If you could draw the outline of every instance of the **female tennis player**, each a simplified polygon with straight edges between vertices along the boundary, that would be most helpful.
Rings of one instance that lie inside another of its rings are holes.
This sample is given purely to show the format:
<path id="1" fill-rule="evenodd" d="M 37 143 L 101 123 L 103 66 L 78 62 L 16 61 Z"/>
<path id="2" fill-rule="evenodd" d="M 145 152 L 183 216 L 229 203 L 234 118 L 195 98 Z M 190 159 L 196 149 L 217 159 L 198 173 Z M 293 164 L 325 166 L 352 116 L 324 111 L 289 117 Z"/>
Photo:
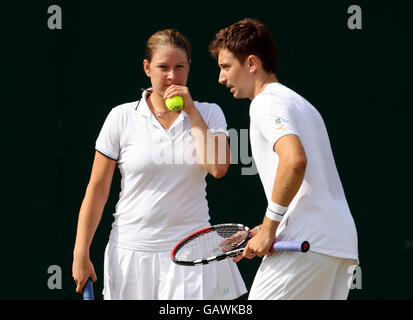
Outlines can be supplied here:
<path id="1" fill-rule="evenodd" d="M 80 293 L 88 278 L 96 281 L 97 277 L 89 255 L 89 248 L 107 200 L 115 167 L 118 167 L 122 176 L 120 197 L 113 215 L 114 220 L 105 253 L 104 268 L 104 299 L 234 299 L 246 293 L 246 288 L 235 263 L 229 259 L 209 265 L 189 267 L 173 264 L 169 255 L 174 245 L 190 233 L 209 226 L 209 215 L 205 189 L 206 185 L 205 178 L 208 173 L 217 178 L 224 176 L 228 170 L 230 159 L 225 117 L 219 106 L 211 103 L 202 103 L 192 100 L 187 84 L 191 61 L 189 44 L 186 38 L 176 30 L 169 29 L 157 32 L 150 37 L 146 46 L 146 58 L 143 62 L 144 71 L 150 79 L 152 87 L 144 91 L 140 100 L 115 107 L 109 113 L 96 142 L 96 152 L 90 179 L 79 214 L 73 264 L 73 277 L 77 285 L 76 291 Z M 185 102 L 181 111 L 169 111 L 164 99 L 180 95 Z M 215 145 L 219 150 L 215 155 Z"/>

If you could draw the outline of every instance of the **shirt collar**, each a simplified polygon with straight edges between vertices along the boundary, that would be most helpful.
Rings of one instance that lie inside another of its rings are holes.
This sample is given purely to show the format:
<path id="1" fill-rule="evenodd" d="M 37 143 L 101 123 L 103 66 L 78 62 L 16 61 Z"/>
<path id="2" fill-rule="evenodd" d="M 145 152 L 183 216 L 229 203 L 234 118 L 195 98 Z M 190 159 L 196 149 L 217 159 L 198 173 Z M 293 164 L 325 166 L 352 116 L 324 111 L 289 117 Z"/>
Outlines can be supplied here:
<path id="1" fill-rule="evenodd" d="M 138 103 L 137 110 L 138 113 L 147 118 L 149 117 L 151 112 L 148 105 L 147 106 L 146 97 L 149 89 L 146 90 L 142 92 L 142 97 Z"/>

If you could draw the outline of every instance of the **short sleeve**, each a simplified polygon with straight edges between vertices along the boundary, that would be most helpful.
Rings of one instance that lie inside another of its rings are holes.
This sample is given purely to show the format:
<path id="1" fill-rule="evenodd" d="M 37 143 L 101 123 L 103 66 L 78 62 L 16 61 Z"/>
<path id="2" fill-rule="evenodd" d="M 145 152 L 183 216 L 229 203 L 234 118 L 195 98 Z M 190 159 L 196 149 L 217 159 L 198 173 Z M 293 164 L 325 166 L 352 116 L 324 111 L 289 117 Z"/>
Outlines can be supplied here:
<path id="1" fill-rule="evenodd" d="M 210 114 L 208 120 L 207 124 L 209 129 L 211 133 L 215 134 L 218 133 L 222 133 L 228 136 L 227 125 L 225 116 L 221 108 L 216 104 L 211 104 Z"/>
<path id="2" fill-rule="evenodd" d="M 114 160 L 118 160 L 120 151 L 120 140 L 119 121 L 117 113 L 115 109 L 112 109 L 108 115 L 102 127 L 98 137 L 96 141 L 96 145 L 95 146 L 96 150 L 108 157 Z"/>
<path id="3" fill-rule="evenodd" d="M 259 125 L 261 133 L 264 137 L 272 146 L 282 137 L 286 135 L 293 134 L 299 136 L 295 123 L 294 115 L 292 109 L 289 105 L 288 100 L 282 99 L 273 95 L 263 95 L 255 102 L 260 105 L 256 106 L 260 109 L 259 116 Z"/>

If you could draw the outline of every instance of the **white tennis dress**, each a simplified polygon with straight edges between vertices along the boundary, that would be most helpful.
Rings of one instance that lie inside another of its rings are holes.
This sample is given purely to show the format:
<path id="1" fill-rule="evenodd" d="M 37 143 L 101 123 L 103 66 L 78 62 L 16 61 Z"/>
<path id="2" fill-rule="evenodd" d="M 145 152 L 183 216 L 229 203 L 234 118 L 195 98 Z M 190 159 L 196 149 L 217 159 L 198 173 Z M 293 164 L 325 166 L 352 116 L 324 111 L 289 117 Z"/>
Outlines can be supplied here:
<path id="1" fill-rule="evenodd" d="M 182 111 L 168 131 L 163 128 L 150 110 L 146 102 L 147 90 L 140 101 L 123 104 L 112 109 L 107 117 L 96 142 L 96 150 L 116 161 L 121 174 L 121 190 L 116 208 L 108 245 L 105 252 L 104 275 L 104 299 L 235 299 L 247 291 L 236 265 L 229 259 L 209 265 L 191 267 L 174 265 L 170 257 L 171 250 L 182 238 L 199 229 L 209 226 L 209 212 L 206 197 L 206 170 L 196 162 L 195 145 L 188 116 Z M 194 102 L 210 130 L 214 133 L 222 133 L 227 134 L 225 116 L 217 104 Z"/>

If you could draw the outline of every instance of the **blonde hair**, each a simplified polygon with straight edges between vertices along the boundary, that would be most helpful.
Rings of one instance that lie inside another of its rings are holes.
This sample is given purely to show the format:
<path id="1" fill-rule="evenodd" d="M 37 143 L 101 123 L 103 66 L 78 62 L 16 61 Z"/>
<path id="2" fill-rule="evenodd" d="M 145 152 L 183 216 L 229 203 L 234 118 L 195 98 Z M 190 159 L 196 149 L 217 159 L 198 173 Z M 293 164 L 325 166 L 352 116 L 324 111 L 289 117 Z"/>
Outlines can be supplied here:
<path id="1" fill-rule="evenodd" d="M 161 47 L 169 45 L 184 50 L 187 56 L 189 62 L 191 58 L 191 50 L 189 42 L 181 33 L 174 29 L 164 29 L 166 30 L 161 30 L 153 34 L 148 40 L 146 44 L 146 49 L 145 51 L 146 55 L 146 59 L 150 62 L 156 50 Z"/>

